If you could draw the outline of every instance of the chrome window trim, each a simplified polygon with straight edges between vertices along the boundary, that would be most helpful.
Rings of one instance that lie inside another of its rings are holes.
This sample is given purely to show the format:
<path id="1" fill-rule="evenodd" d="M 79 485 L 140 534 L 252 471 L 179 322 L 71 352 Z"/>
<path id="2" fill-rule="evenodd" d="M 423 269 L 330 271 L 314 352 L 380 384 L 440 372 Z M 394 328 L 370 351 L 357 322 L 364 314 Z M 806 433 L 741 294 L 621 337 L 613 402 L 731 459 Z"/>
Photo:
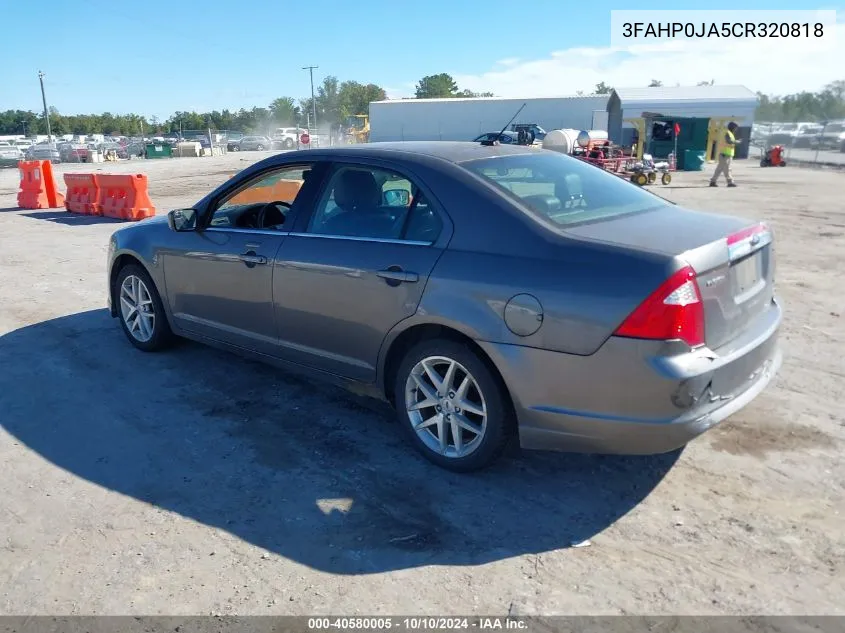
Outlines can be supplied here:
<path id="1" fill-rule="evenodd" d="M 266 229 L 254 229 L 234 227 L 230 228 L 226 227 L 209 227 L 203 230 L 206 232 L 230 232 L 252 234 L 270 235 L 279 236 L 285 236 L 292 234 L 288 231 L 282 231 Z"/>
<path id="2" fill-rule="evenodd" d="M 319 238 L 325 239 L 344 240 L 363 242 L 383 243 L 394 244 L 418 246 L 431 246 L 435 242 L 405 240 L 390 238 L 376 238 L 340 235 L 328 234 L 323 234 L 300 232 L 292 232 L 287 235 L 294 237 Z"/>
<path id="3" fill-rule="evenodd" d="M 229 232 L 251 234 L 314 238 L 355 241 L 362 242 L 384 243 L 417 246 L 431 246 L 435 242 L 425 241 L 404 240 L 389 238 L 375 238 L 327 234 L 318 234 L 302 232 L 279 231 L 266 229 L 228 228 L 219 227 L 209 227 L 204 231 L 217 232 Z"/>

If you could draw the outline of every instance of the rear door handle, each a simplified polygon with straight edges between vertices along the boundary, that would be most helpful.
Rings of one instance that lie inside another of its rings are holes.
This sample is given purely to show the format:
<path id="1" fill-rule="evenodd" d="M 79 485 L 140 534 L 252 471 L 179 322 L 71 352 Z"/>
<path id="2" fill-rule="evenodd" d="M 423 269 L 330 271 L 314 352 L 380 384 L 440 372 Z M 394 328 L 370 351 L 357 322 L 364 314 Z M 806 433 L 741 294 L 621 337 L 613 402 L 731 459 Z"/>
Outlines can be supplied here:
<path id="1" fill-rule="evenodd" d="M 377 275 L 389 282 L 404 283 L 414 283 L 419 281 L 419 274 L 412 272 L 407 272 L 398 267 L 391 266 L 387 269 L 377 271 Z"/>
<path id="2" fill-rule="evenodd" d="M 254 251 L 250 251 L 240 255 L 237 257 L 243 262 L 249 265 L 254 265 L 258 264 L 263 265 L 267 264 L 268 260 L 267 257 L 263 256 L 256 255 Z"/>

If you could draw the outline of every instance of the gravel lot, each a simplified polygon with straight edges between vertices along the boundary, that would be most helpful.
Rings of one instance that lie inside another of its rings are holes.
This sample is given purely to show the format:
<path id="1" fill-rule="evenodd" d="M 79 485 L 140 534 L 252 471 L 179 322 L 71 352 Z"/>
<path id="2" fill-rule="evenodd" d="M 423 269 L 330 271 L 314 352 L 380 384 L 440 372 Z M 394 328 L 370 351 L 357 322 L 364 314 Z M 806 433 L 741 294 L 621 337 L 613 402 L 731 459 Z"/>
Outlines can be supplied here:
<path id="1" fill-rule="evenodd" d="M 687 206 L 770 220 L 777 234 L 778 288 L 788 313 L 781 336 L 787 358 L 778 379 L 753 405 L 675 454 L 640 459 L 515 452 L 490 471 L 461 477 L 431 467 L 413 452 L 380 404 L 188 342 L 166 354 L 146 355 L 134 350 L 105 310 L 105 245 L 117 222 L 54 211 L 16 210 L 17 171 L 0 170 L 0 482 L 0 613 L 5 614 L 549 614 L 696 613 L 845 614 L 845 520 L 844 295 L 838 283 L 845 277 L 845 213 L 841 198 L 845 173 L 807 169 L 762 169 L 750 161 L 735 168 L 739 189 L 707 188 L 708 173 L 683 173 L 657 192 Z M 104 171 L 147 172 L 158 212 L 189 204 L 264 153 L 244 153 L 204 159 L 180 159 L 99 165 Z M 62 165 L 56 171 L 86 171 L 90 165 Z M 589 538 L 590 547 L 570 547 Z"/>

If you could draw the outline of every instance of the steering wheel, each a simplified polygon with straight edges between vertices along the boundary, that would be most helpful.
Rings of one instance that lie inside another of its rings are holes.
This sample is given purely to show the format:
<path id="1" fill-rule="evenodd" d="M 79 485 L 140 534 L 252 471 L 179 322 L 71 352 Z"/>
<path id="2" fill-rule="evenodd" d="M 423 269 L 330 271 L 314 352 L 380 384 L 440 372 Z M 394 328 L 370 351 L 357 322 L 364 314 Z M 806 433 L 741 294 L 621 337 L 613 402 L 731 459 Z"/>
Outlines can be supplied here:
<path id="1" fill-rule="evenodd" d="M 281 221 L 274 221 L 269 224 L 273 226 L 286 223 L 286 213 L 281 211 L 278 207 L 284 207 L 285 209 L 290 210 L 291 204 L 284 201 L 273 201 L 264 205 L 258 212 L 255 223 L 257 228 L 261 229 L 266 228 L 267 224 L 268 214 L 272 220 L 273 218 L 272 213 L 276 213 Z"/>

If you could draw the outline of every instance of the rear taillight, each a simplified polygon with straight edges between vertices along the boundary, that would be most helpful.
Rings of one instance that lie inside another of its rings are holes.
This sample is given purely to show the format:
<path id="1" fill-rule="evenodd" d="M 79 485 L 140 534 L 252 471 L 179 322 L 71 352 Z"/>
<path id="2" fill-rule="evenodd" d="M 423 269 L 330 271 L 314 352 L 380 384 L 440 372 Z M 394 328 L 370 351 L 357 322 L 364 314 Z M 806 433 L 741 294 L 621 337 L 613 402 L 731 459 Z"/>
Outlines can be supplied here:
<path id="1" fill-rule="evenodd" d="M 704 344 L 704 309 L 694 270 L 689 265 L 676 272 L 665 281 L 627 317 L 615 332 L 617 336 L 654 340 L 671 340 L 680 339 L 692 347 Z"/>

